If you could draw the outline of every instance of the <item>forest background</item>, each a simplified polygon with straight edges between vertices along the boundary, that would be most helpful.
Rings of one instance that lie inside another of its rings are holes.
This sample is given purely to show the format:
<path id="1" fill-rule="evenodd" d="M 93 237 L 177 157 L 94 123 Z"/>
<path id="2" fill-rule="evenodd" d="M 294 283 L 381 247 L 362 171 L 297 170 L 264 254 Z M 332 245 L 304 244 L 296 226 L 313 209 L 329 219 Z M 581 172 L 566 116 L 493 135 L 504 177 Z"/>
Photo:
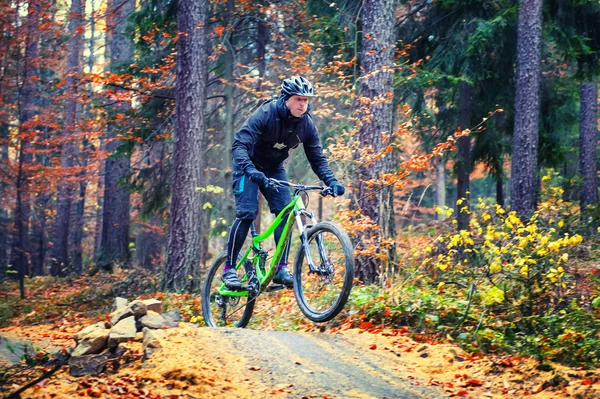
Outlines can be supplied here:
<path id="1" fill-rule="evenodd" d="M 227 230 L 234 217 L 229 151 L 235 131 L 261 102 L 276 95 L 282 78 L 299 74 L 313 82 L 319 97 L 311 104 L 325 151 L 340 181 L 349 188 L 346 196 L 333 202 L 315 198 L 318 217 L 331 216 L 351 234 L 355 246 L 358 279 L 344 323 L 411 325 L 416 332 L 451 338 L 476 351 L 516 351 L 574 364 L 595 365 L 599 359 L 598 277 L 600 209 L 598 203 L 598 78 L 600 70 L 600 4 L 596 0 L 398 1 L 387 0 L 330 2 L 307 0 L 277 1 L 96 1 L 17 0 L 1 2 L 0 139 L 0 274 L 19 283 L 20 297 L 0 304 L 3 322 L 30 312 L 26 287 L 49 275 L 54 285 L 78 276 L 123 270 L 153 276 L 153 290 L 196 293 L 209 260 L 225 246 Z M 314 184 L 316 180 L 301 151 L 295 151 L 288 164 L 290 181 Z M 265 208 L 258 225 L 265 227 L 269 219 Z M 196 321 L 193 303 L 185 317 Z"/>

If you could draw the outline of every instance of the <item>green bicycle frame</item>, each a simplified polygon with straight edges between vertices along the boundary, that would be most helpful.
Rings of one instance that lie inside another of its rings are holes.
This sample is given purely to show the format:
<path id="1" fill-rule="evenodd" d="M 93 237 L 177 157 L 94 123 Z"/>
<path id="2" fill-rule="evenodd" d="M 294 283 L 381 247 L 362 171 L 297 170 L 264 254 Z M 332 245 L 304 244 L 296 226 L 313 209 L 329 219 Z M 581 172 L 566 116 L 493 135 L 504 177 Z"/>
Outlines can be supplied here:
<path id="1" fill-rule="evenodd" d="M 264 233 L 257 235 L 252 238 L 252 245 L 247 249 L 242 257 L 236 264 L 236 270 L 243 266 L 245 261 L 251 261 L 257 276 L 260 282 L 261 292 L 263 291 L 274 276 L 276 268 L 285 250 L 292 232 L 294 221 L 297 217 L 298 226 L 302 233 L 303 226 L 299 218 L 301 212 L 305 210 L 305 205 L 300 195 L 296 194 L 292 200 L 277 216 Z M 276 247 L 275 254 L 272 259 L 271 263 L 267 269 L 263 271 L 260 267 L 257 267 L 260 257 L 261 248 L 259 243 L 269 238 L 280 224 L 284 222 L 284 218 L 286 223 L 281 237 Z M 248 290 L 235 291 L 227 289 L 224 282 L 219 289 L 219 295 L 226 296 L 248 296 Z M 242 283 L 247 280 L 247 276 L 243 276 Z M 254 255 L 250 254 L 254 251 Z"/>

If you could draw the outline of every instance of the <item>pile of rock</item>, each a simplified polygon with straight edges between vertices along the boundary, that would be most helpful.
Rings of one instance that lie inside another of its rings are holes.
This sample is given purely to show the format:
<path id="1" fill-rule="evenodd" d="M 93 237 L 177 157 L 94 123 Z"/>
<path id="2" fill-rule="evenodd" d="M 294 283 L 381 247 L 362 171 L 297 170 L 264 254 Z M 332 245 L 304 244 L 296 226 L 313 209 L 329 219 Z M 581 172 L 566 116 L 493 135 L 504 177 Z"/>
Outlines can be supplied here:
<path id="1" fill-rule="evenodd" d="M 73 337 L 77 344 L 71 355 L 69 362 L 71 375 L 76 376 L 99 374 L 105 369 L 106 364 L 121 357 L 126 350 L 118 344 L 129 341 L 141 340 L 143 344 L 144 358 L 148 357 L 160 347 L 160 340 L 156 330 L 167 328 L 177 328 L 180 320 L 180 313 L 176 310 L 161 314 L 162 306 L 161 301 L 155 299 L 135 300 L 130 303 L 124 298 L 115 298 L 114 311 L 110 315 L 110 322 L 100 322 L 86 327 L 77 333 Z"/>

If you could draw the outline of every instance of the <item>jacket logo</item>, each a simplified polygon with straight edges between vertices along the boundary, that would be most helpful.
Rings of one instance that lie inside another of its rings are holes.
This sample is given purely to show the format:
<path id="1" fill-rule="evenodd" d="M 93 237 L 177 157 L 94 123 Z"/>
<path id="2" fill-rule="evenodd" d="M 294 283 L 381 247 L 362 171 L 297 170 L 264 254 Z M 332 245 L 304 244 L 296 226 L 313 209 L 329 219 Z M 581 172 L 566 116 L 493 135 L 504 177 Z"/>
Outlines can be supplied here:
<path id="1" fill-rule="evenodd" d="M 273 147 L 279 150 L 281 150 L 287 147 L 285 143 L 276 143 Z"/>

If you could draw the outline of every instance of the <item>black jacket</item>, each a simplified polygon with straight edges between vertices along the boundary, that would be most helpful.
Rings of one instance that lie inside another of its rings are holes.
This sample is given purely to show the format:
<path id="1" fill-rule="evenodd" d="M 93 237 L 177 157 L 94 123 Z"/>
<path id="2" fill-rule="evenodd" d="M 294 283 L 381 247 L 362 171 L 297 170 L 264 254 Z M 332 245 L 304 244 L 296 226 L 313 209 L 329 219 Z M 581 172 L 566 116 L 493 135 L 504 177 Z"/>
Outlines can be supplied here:
<path id="1" fill-rule="evenodd" d="M 323 153 L 317 129 L 311 115 L 307 111 L 301 118 L 296 118 L 291 114 L 282 97 L 272 100 L 266 101 L 247 119 L 242 127 L 236 132 L 232 148 L 233 161 L 236 167 L 246 173 L 252 172 L 255 168 L 262 171 L 277 169 L 289 155 L 289 149 L 297 147 L 301 142 L 307 157 L 315 174 L 328 186 L 336 180 Z"/>

